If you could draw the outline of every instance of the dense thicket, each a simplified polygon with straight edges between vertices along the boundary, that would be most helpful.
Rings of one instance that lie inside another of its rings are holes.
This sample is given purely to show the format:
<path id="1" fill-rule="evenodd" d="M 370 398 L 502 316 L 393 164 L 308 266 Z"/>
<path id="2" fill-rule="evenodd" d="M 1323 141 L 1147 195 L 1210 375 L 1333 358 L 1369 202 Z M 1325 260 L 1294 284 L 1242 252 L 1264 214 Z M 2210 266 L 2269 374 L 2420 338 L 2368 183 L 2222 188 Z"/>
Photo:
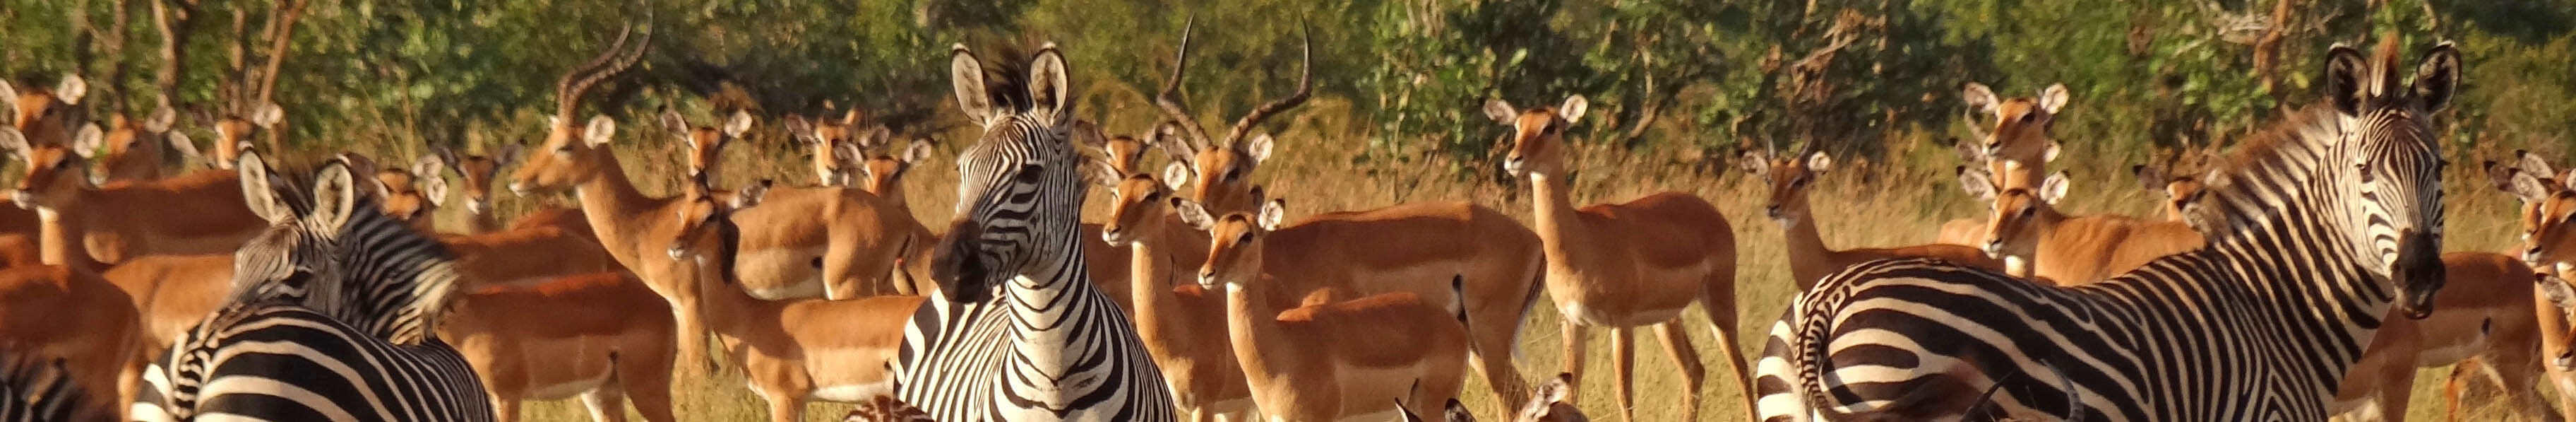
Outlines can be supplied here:
<path id="1" fill-rule="evenodd" d="M 771 115 L 820 112 L 827 102 L 862 107 L 870 118 L 909 132 L 951 128 L 945 47 L 960 42 L 990 53 L 1052 40 L 1066 47 L 1084 90 L 1085 114 L 1131 133 L 1159 119 L 1147 101 L 1164 80 L 1182 22 L 1195 16 L 1202 28 L 1185 86 L 1205 121 L 1217 122 L 1293 87 L 1299 26 L 1313 29 L 1318 100 L 1270 126 L 1368 144 L 1377 159 L 1433 152 L 1477 164 L 1489 158 L 1497 134 L 1476 107 L 1493 95 L 1532 105 L 1578 92 L 1591 98 L 1594 120 L 1575 127 L 1584 142 L 1722 154 L 1746 142 L 1822 142 L 1843 154 L 1878 155 L 1891 143 L 1961 135 L 1960 85 L 1978 80 L 2014 97 L 2063 81 L 2075 100 L 2056 131 L 2081 151 L 2135 157 L 2160 144 L 2225 142 L 2283 108 L 2308 102 L 2324 47 L 2395 31 L 2415 50 L 2435 39 L 2457 40 L 2467 54 L 2468 92 L 2449 128 L 2452 142 L 2559 143 L 2576 128 L 2576 8 L 2557 1 L 2073 0 L 1189 1 L 1086 1 L 966 0 L 687 2 L 566 1 L 536 2 L 313 0 L 8 0 L 0 12 L 0 73 L 45 86 L 67 70 L 90 76 L 96 117 L 109 110 L 146 111 L 166 100 L 198 114 L 220 114 L 268 94 L 289 110 L 289 138 L 298 143 L 464 143 L 514 140 L 534 133 L 548 111 L 553 78 L 651 8 L 654 49 L 641 73 L 606 88 L 603 112 L 637 114 L 668 103 L 694 112 L 749 107 Z"/>

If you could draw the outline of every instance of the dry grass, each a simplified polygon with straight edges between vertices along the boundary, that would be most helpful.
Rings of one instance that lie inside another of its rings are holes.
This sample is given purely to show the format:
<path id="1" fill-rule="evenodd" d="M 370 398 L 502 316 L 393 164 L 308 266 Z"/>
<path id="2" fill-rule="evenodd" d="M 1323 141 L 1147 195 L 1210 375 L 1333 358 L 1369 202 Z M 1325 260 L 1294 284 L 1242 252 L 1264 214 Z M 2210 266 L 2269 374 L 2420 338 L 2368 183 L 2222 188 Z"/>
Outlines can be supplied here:
<path id="1" fill-rule="evenodd" d="M 1654 191 L 1677 190 L 1700 194 L 1718 205 L 1738 231 L 1740 325 L 1734 346 L 1748 357 L 1759 354 L 1760 335 L 1793 297 L 1776 225 L 1758 217 L 1764 192 L 1739 172 L 1695 173 L 1687 151 L 1626 151 L 1592 148 L 1576 156 L 1581 171 L 1574 179 L 1577 201 L 1616 201 Z M 1291 217 L 1327 210 L 1370 208 L 1406 201 L 1469 198 L 1526 219 L 1530 206 L 1525 191 L 1451 177 L 1445 170 L 1455 163 L 1416 156 L 1401 163 L 1355 164 L 1357 141 L 1333 140 L 1312 133 L 1351 133 L 1338 124 L 1300 119 L 1255 177 L 1269 181 L 1269 192 L 1289 200 Z M 1981 215 L 1985 208 L 1958 191 L 1947 147 L 1916 138 L 1898 143 L 1884 163 L 1849 163 L 1825 177 L 1813 202 L 1828 243 L 1844 247 L 1929 243 L 1941 221 Z M 2452 166 L 2448 249 L 2502 251 L 2513 242 L 2512 200 L 2480 185 L 2475 166 Z M 2077 166 L 2078 193 L 2064 207 L 2076 213 L 2114 212 L 2148 216 L 2157 198 L 2127 177 L 2122 159 L 2101 159 L 2076 142 L 2060 167 Z M 710 377 L 680 377 L 675 407 L 685 420 L 757 420 L 765 417 L 764 404 L 744 388 L 740 372 L 729 370 Z M 648 194 L 675 192 L 682 153 L 676 142 L 650 128 L 620 140 L 624 165 Z M 909 192 L 915 213 L 926 221 L 946 221 L 954 195 L 954 153 L 972 138 L 972 129 L 948 134 L 932 162 L 912 171 Z M 1675 420 L 1682 379 L 1661 350 L 1642 344 L 1636 361 L 1638 420 Z M 729 151 L 729 184 L 765 176 L 800 184 L 811 178 L 782 138 L 758 137 Z M 1691 337 L 1710 372 L 1700 411 L 1706 420 L 1730 420 L 1740 414 L 1745 392 L 1734 391 L 1710 337 L 1705 317 L 1695 310 L 1688 313 Z M 1558 371 L 1560 339 L 1554 308 L 1541 305 L 1524 324 L 1521 371 L 1535 381 Z M 1596 417 L 1616 418 L 1607 330 L 1594 330 L 1590 368 L 1578 403 Z M 2438 397 L 2448 367 L 2423 370 L 2410 417 L 2440 418 L 2446 410 Z M 530 404 L 524 413 L 533 421 L 577 421 L 588 417 L 576 400 Z M 1482 415 L 1501 414 L 1481 381 L 1471 377 L 1465 400 Z M 810 404 L 808 420 L 829 419 L 847 411 L 846 404 Z M 2501 416 L 2501 408 L 2480 397 L 2466 415 L 2482 420 Z M 1086 211 L 1088 220 L 1098 221 L 1106 201 L 1093 199 Z M 522 211 L 532 204 L 504 204 Z M 462 212 L 448 211 L 448 225 Z M 2475 164 L 2474 156 L 2453 160 Z"/>

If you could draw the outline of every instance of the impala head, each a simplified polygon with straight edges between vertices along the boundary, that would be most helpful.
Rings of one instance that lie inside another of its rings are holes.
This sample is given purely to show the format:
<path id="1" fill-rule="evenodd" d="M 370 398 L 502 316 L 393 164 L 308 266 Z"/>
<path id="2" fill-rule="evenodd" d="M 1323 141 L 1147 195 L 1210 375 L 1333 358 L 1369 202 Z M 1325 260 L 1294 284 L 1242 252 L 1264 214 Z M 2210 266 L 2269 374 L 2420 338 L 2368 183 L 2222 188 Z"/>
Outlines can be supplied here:
<path id="1" fill-rule="evenodd" d="M 2536 268 L 2550 268 L 2561 262 L 2576 262 L 2576 256 L 2571 256 L 2571 252 L 2576 252 L 2576 224 L 2570 224 L 2570 218 L 2576 218 L 2576 191 L 2550 187 L 2548 182 L 2527 173 L 2516 172 L 2509 177 L 2509 190 L 2525 203 L 2522 218 L 2524 230 L 2522 237 L 2523 249 L 2521 257 L 2526 264 Z"/>
<path id="2" fill-rule="evenodd" d="M 729 217 L 737 211 L 759 205 L 773 181 L 761 180 L 737 189 L 728 202 L 710 194 L 708 187 L 701 183 L 691 183 L 688 187 L 688 205 L 680 208 L 677 216 L 682 225 L 675 238 L 671 239 L 665 254 L 675 260 L 706 259 L 726 268 L 720 274 L 732 275 L 732 248 L 739 233 Z M 710 256 L 701 254 L 704 249 L 718 252 Z M 718 276 L 730 283 L 730 276 Z M 716 246 L 708 249 L 710 243 Z"/>
<path id="3" fill-rule="evenodd" d="M 1271 155 L 1274 142 L 1268 134 L 1253 135 L 1253 130 L 1264 119 L 1302 104 L 1311 94 L 1312 47 L 1311 34 L 1307 33 L 1302 51 L 1303 64 L 1297 89 L 1289 95 L 1258 106 L 1239 119 L 1222 139 L 1211 139 L 1181 98 L 1180 81 L 1186 66 L 1190 35 L 1194 29 L 1194 22 L 1186 27 L 1178 48 L 1172 75 L 1155 101 L 1167 118 L 1177 123 L 1181 140 L 1165 146 L 1188 151 L 1174 151 L 1173 155 L 1187 157 L 1199 183 L 1191 193 L 1191 197 L 1216 212 L 1251 211 L 1262 202 L 1251 194 L 1254 186 L 1248 176 Z"/>
<path id="4" fill-rule="evenodd" d="M 716 168 L 721 162 L 721 150 L 731 142 L 738 139 L 752 127 L 753 119 L 746 111 L 737 110 L 724 121 L 721 128 L 690 125 L 677 111 L 664 107 L 659 114 L 665 131 L 678 137 L 688 148 L 688 177 L 695 178 L 719 173 Z"/>
<path id="5" fill-rule="evenodd" d="M 1974 132 L 1979 137 L 1986 156 L 1994 160 L 2019 160 L 2025 163 L 2046 163 L 2056 154 L 2057 144 L 2049 133 L 2055 118 L 2070 98 L 2064 84 L 2054 84 L 2041 90 L 2036 97 L 2016 98 L 2001 100 L 1986 85 L 1970 81 L 1965 87 L 1963 97 L 1973 112 L 1994 117 L 1991 125 L 1970 124 Z"/>
<path id="6" fill-rule="evenodd" d="M 263 131 L 271 130 L 282 120 L 283 114 L 282 108 L 275 103 L 260 106 L 247 115 L 231 115 L 218 120 L 214 125 L 217 137 L 212 147 L 215 153 L 214 162 L 218 168 L 232 169 L 244 153 L 251 150 L 254 144 L 249 141 Z"/>
<path id="7" fill-rule="evenodd" d="M 457 174 L 463 184 L 462 194 L 466 211 L 471 215 L 480 218 L 488 215 L 494 211 L 492 189 L 493 183 L 500 174 L 498 170 L 519 160 L 524 148 L 520 143 L 510 143 L 499 146 L 488 155 L 462 154 L 450 148 L 440 147 L 433 150 L 438 160 Z M 437 175 L 435 171 L 423 173 L 415 169 L 416 174 Z"/>
<path id="8" fill-rule="evenodd" d="M 95 188 L 87 157 L 94 149 L 76 148 L 72 145 L 97 145 L 101 132 L 93 125 L 80 130 L 79 138 L 70 145 L 43 143 L 33 143 L 14 129 L 0 135 L 0 149 L 6 149 L 14 153 L 14 157 L 26 164 L 26 173 L 18 183 L 11 199 L 19 207 L 29 209 L 48 208 L 64 206 L 60 202 L 77 195 L 79 190 Z"/>
<path id="9" fill-rule="evenodd" d="M 855 185 L 861 145 L 871 138 L 881 140 L 892 135 L 886 127 L 860 128 L 861 113 L 854 107 L 837 119 L 826 118 L 809 121 L 802 116 L 790 115 L 785 123 L 790 134 L 806 152 L 820 185 L 850 187 Z"/>
<path id="10" fill-rule="evenodd" d="M 176 111 L 164 106 L 143 120 L 132 120 L 120 115 L 113 119 L 115 130 L 108 132 L 103 139 L 104 145 L 98 164 L 107 180 L 136 180 L 157 178 L 164 160 L 172 155 L 194 156 L 196 152 L 190 140 L 182 133 L 170 130 L 176 119 Z"/>
<path id="11" fill-rule="evenodd" d="M 1261 276 L 1263 253 L 1262 237 L 1279 228 L 1284 218 L 1284 200 L 1272 200 L 1263 203 L 1258 214 L 1235 212 L 1220 216 L 1212 215 L 1202 206 L 1194 201 L 1182 200 L 1174 207 L 1182 221 L 1210 235 L 1210 247 L 1207 261 L 1200 266 L 1197 279 L 1202 288 L 1213 290 L 1221 286 L 1239 289 Z"/>
<path id="12" fill-rule="evenodd" d="M 1105 163 L 1093 166 L 1095 183 L 1111 189 L 1112 203 L 1107 221 L 1103 223 L 1101 231 L 1105 242 L 1114 246 L 1125 246 L 1140 238 L 1166 229 L 1163 225 L 1181 204 L 1186 201 L 1175 194 L 1187 181 L 1192 171 L 1184 163 L 1174 162 L 1168 165 L 1160 182 L 1150 173 L 1134 173 L 1121 176 L 1112 164 Z"/>
<path id="13" fill-rule="evenodd" d="M 1760 178 L 1770 186 L 1769 200 L 1765 209 L 1769 218 L 1784 225 L 1788 225 L 1807 220 L 1810 215 L 1809 190 L 1814 180 L 1832 168 L 1832 159 L 1822 151 L 1811 151 L 1807 154 L 1793 154 L 1776 158 L 1766 151 L 1745 151 L 1740 165 L 1742 169 Z"/>
<path id="14" fill-rule="evenodd" d="M 1072 266 L 1056 264 L 1079 256 L 1078 219 L 1086 185 L 1082 171 L 1084 160 L 1072 138 L 1074 114 L 1069 66 L 1056 46 L 1048 42 L 1029 60 L 1025 73 L 990 70 L 962 44 L 952 47 L 952 85 L 963 113 L 984 130 L 977 141 L 956 157 L 959 174 L 957 216 L 932 253 L 931 275 L 948 301 L 977 303 L 992 297 L 992 290 L 1021 276 L 1040 283 L 1061 281 L 1058 272 Z M 987 83 L 990 76 L 1008 79 L 999 83 Z"/>
<path id="15" fill-rule="evenodd" d="M 888 153 L 890 146 L 882 144 L 874 145 L 864 149 L 869 151 L 859 170 L 858 178 L 863 181 L 860 187 L 869 192 L 900 202 L 902 201 L 901 182 L 903 176 L 913 167 L 928 160 L 932 150 L 932 140 L 927 138 L 913 140 L 908 147 L 903 148 L 899 156 Z"/>
<path id="16" fill-rule="evenodd" d="M 369 186 L 377 196 L 383 211 L 396 218 L 410 223 L 418 230 L 435 233 L 433 214 L 444 203 L 449 185 L 440 174 L 446 165 L 438 154 L 425 154 L 415 159 L 409 169 L 397 168 L 380 168 L 372 170 L 372 182 Z M 348 160 L 363 173 L 373 164 L 353 164 L 362 159 L 347 153 Z"/>
<path id="17" fill-rule="evenodd" d="M 75 126 L 87 118 L 77 106 L 86 94 L 86 83 L 78 74 L 66 74 L 55 88 L 47 89 L 31 84 L 22 86 L 0 81 L 0 100 L 4 100 L 12 108 L 12 126 L 33 143 L 61 143 L 69 140 Z"/>
<path id="18" fill-rule="evenodd" d="M 2018 187 L 2002 188 L 1993 192 L 1991 197 L 1992 209 L 1988 231 L 1981 248 L 1991 257 L 2001 259 L 2012 257 L 2027 259 L 2036 255 L 2041 236 L 2039 218 L 2043 213 L 2052 212 L 2068 190 L 2070 180 L 2064 170 L 2052 174 L 2035 188 Z"/>
<path id="19" fill-rule="evenodd" d="M 1103 133 L 1092 122 L 1082 121 L 1077 123 L 1076 137 L 1105 156 L 1108 169 L 1120 174 L 1126 174 L 1149 171 L 1143 166 L 1149 151 L 1159 149 L 1164 151 L 1174 163 L 1188 163 L 1194 160 L 1189 147 L 1181 140 L 1177 123 L 1168 122 L 1158 125 L 1143 138 L 1126 135 L 1109 136 Z M 1181 170 L 1196 172 L 1193 168 L 1183 166 Z"/>
<path id="20" fill-rule="evenodd" d="M 573 122 L 583 94 L 597 83 L 624 71 L 637 63 L 650 43 L 651 32 L 647 30 L 644 41 L 635 43 L 629 50 L 630 29 L 620 33 L 610 47 L 594 58 L 564 74 L 557 84 L 558 111 L 549 120 L 548 136 L 515 173 L 511 187 L 514 192 L 525 194 L 540 190 L 560 190 L 601 177 L 620 174 L 623 169 L 613 168 L 614 155 L 607 146 L 616 131 L 616 123 L 605 115 L 595 116 L 585 125 Z"/>
<path id="21" fill-rule="evenodd" d="M 1566 146 L 1563 136 L 1567 128 L 1579 120 L 1588 109 L 1588 101 L 1580 95 L 1569 96 L 1560 106 L 1520 109 L 1499 98 L 1489 99 L 1484 106 L 1485 114 L 1499 123 L 1512 128 L 1512 148 L 1504 163 L 1505 170 L 1516 177 L 1562 177 Z"/>
<path id="22" fill-rule="evenodd" d="M 2183 208 L 2197 198 L 2205 186 L 2198 175 L 2186 172 L 2177 172 L 2176 169 L 2166 164 L 2142 164 L 2131 167 L 2132 174 L 2136 176 L 2146 190 L 2161 194 L 2165 197 L 2164 209 L 2168 220 L 2181 221 L 2184 217 Z"/>
<path id="23" fill-rule="evenodd" d="M 1569 373 L 1561 373 L 1548 382 L 1538 387 L 1533 397 L 1516 415 L 1514 422 L 1590 422 L 1581 411 L 1570 404 L 1569 399 L 1573 375 Z"/>

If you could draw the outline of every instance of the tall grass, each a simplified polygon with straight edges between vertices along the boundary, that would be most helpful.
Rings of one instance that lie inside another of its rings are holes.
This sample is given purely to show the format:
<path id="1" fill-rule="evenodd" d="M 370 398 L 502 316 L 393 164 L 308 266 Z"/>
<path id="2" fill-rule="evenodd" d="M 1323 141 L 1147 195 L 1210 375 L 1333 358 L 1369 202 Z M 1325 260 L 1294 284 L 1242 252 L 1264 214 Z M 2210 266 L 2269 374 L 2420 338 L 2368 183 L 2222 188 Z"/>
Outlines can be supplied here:
<path id="1" fill-rule="evenodd" d="M 1700 151 L 1634 150 L 1578 143 L 1571 183 L 1577 203 L 1620 201 L 1657 191 L 1683 191 L 1706 197 L 1731 218 L 1740 255 L 1736 290 L 1741 308 L 1734 346 L 1747 357 L 1758 356 L 1763 334 L 1795 295 L 1781 250 L 1779 226 L 1760 217 L 1767 189 L 1733 167 L 1732 156 L 1706 160 Z M 1345 122 L 1314 118 L 1311 112 L 1292 119 L 1273 156 L 1252 176 L 1267 183 L 1269 193 L 1288 200 L 1290 220 L 1322 211 L 1375 208 L 1407 201 L 1470 199 L 1527 220 L 1532 204 L 1525 187 L 1501 185 L 1485 177 L 1457 177 L 1451 167 L 1483 167 L 1423 154 L 1362 157 L 1356 138 L 1322 134 L 1355 133 Z M 1836 171 L 1822 176 L 1811 198 L 1824 239 L 1838 248 L 1928 243 L 1943 220 L 1982 217 L 1987 207 L 1958 190 L 1949 148 L 1920 133 L 1893 140 L 1887 156 L 1876 160 L 1846 157 Z M 2454 162 L 2448 175 L 2448 251 L 2505 251 L 2515 243 L 2514 200 L 2487 187 L 2475 163 L 2509 147 L 2448 151 Z M 2066 140 L 2067 153 L 2053 167 L 2072 172 L 2075 192 L 2059 207 L 2073 214 L 2108 213 L 2156 216 L 2159 194 L 2144 190 L 2126 171 L 2138 158 L 2097 150 L 2079 140 Z M 739 369 L 727 369 L 706 377 L 678 377 L 675 408 L 684 420 L 755 420 L 766 418 L 765 404 L 747 390 Z M 682 143 L 652 128 L 634 128 L 616 142 L 625 170 L 647 194 L 664 195 L 678 191 Z M 907 175 L 912 212 L 925 221 L 946 221 L 954 201 L 954 155 L 978 133 L 972 128 L 945 134 L 939 154 Z M 737 184 L 761 177 L 802 185 L 812 178 L 790 142 L 766 134 L 731 146 L 723 183 Z M 1684 382 L 1665 352 L 1641 346 L 1635 361 L 1636 416 L 1641 420 L 1674 420 Z M 1709 420 L 1730 420 L 1741 414 L 1746 392 L 1734 391 L 1701 312 L 1684 313 L 1707 375 L 1699 414 Z M 1562 338 L 1553 306 L 1541 306 L 1524 322 L 1519 369 L 1534 381 L 1559 372 Z M 1608 330 L 1592 330 L 1590 360 L 1578 404 L 1597 418 L 1616 417 Z M 2422 370 L 2409 417 L 2438 418 L 2449 410 L 2439 397 L 2448 367 Z M 589 417 L 577 400 L 531 403 L 524 412 L 533 421 L 578 421 Z M 1471 376 L 1464 400 L 1481 414 L 1502 415 L 1482 380 Z M 2464 415 L 2484 419 L 2502 416 L 2503 405 L 2475 397 Z M 846 411 L 846 404 L 809 403 L 807 420 L 831 419 Z M 1085 219 L 1098 222 L 1105 212 L 1105 191 L 1094 188 Z M 545 200 L 567 203 L 567 199 L 518 198 L 502 205 L 521 212 Z M 450 228 L 461 222 L 461 211 L 442 211 Z M 1134 131 L 1137 125 L 1111 127 L 1113 131 Z M 400 157 L 409 151 L 377 151 Z"/>

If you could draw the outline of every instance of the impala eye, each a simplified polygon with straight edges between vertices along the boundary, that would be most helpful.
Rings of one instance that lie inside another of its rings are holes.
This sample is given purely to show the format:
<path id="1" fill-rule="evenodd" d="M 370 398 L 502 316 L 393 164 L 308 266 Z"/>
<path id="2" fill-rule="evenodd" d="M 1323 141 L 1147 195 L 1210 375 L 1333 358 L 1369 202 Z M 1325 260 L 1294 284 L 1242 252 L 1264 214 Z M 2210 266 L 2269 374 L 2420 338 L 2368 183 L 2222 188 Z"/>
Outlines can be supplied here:
<path id="1" fill-rule="evenodd" d="M 1236 243 L 1241 244 L 1245 244 L 1249 243 L 1253 241 L 1253 235 L 1248 232 L 1239 236 Z"/>

